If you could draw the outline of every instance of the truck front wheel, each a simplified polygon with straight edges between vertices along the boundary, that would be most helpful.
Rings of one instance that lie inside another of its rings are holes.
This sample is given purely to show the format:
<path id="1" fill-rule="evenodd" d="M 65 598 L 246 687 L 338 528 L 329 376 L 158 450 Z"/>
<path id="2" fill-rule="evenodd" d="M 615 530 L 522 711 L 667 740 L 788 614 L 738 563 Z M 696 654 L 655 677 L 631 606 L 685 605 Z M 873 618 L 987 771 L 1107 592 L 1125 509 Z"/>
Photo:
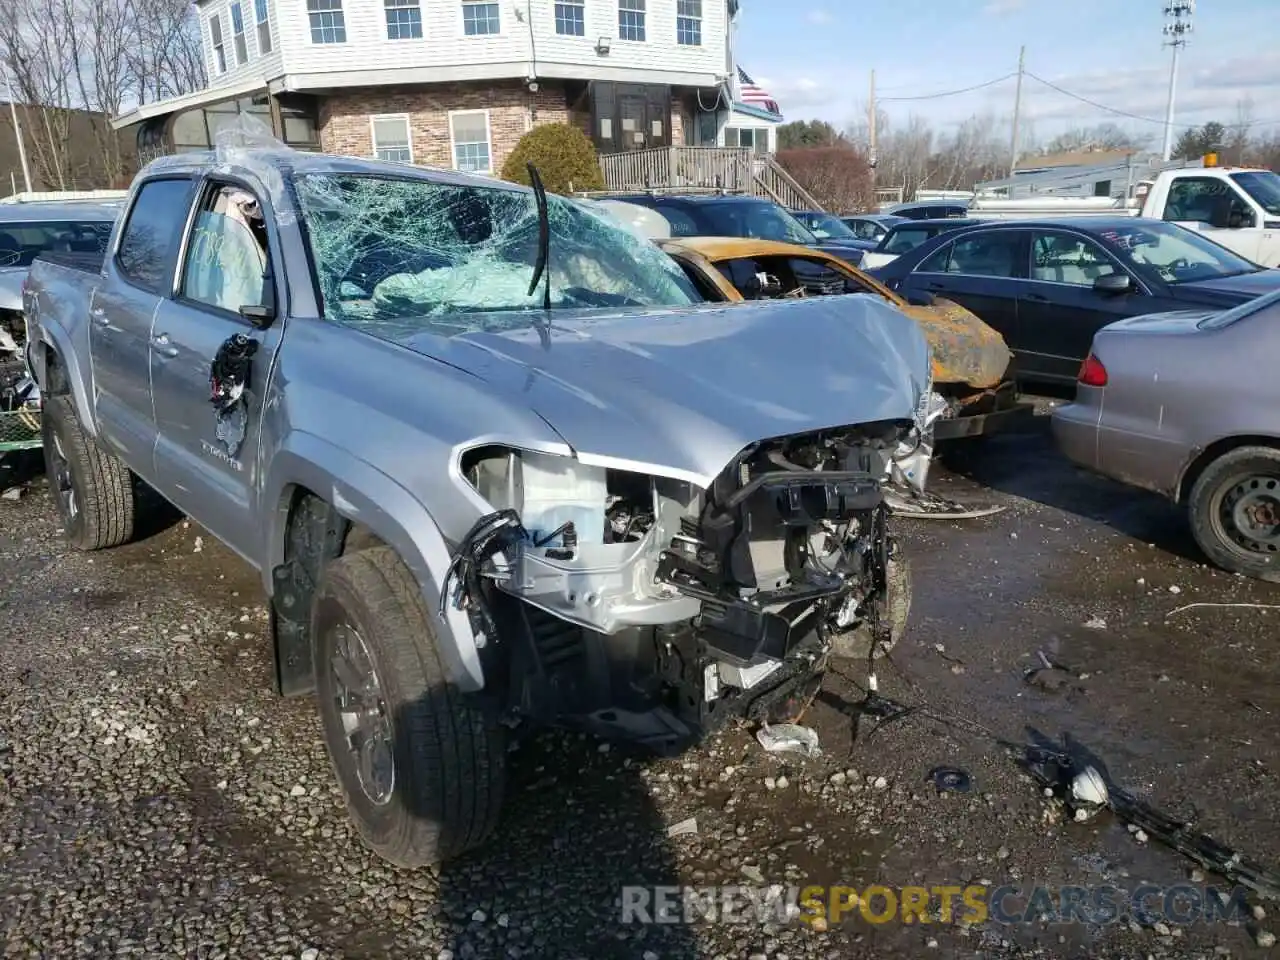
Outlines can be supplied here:
<path id="1" fill-rule="evenodd" d="M 68 541 L 78 550 L 91 551 L 122 545 L 133 537 L 135 518 L 135 494 L 132 475 L 121 459 L 102 448 L 83 430 L 70 398 L 64 394 L 44 397 L 42 415 L 42 437 L 47 479 L 59 511 Z"/>
<path id="2" fill-rule="evenodd" d="M 350 813 L 367 846 L 391 863 L 412 868 L 447 860 L 483 843 L 496 825 L 505 779 L 505 737 L 495 711 L 482 699 L 461 692 L 449 681 L 438 652 L 434 623 L 414 576 L 391 548 L 378 546 L 345 555 L 325 566 L 312 609 L 312 635 L 316 644 L 315 683 L 328 749 Z"/>

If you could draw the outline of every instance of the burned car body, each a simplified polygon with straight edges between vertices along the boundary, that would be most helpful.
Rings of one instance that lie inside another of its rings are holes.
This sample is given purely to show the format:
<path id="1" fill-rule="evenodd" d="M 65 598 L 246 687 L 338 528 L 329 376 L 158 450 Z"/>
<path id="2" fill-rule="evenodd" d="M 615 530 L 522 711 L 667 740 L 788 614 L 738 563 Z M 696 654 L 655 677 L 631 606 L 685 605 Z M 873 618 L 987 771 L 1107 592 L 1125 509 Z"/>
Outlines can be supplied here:
<path id="1" fill-rule="evenodd" d="M 46 399 L 46 455 L 69 540 L 85 550 L 114 546 L 131 535 L 134 473 L 256 567 L 269 600 L 279 686 L 288 695 L 316 693 L 329 750 L 352 817 L 368 845 L 390 861 L 411 866 L 453 856 L 480 843 L 492 828 L 502 791 L 504 739 L 512 721 L 567 724 L 671 750 L 700 737 L 723 716 L 790 710 L 813 694 L 828 656 L 880 652 L 901 633 L 910 591 L 880 488 L 891 456 L 922 435 L 930 392 L 929 346 L 915 323 L 883 302 L 853 297 L 858 323 L 832 299 L 730 306 L 702 303 L 675 263 L 642 238 L 543 191 L 450 172 L 292 152 L 257 140 L 221 145 L 214 154 L 161 158 L 139 173 L 101 269 L 51 257 L 36 260 L 26 295 L 30 362 Z M 132 225 L 153 195 L 163 210 L 186 204 L 170 238 L 146 237 L 159 279 L 153 304 L 130 292 Z M 92 450 L 104 468 L 90 476 L 56 460 L 66 447 Z"/>

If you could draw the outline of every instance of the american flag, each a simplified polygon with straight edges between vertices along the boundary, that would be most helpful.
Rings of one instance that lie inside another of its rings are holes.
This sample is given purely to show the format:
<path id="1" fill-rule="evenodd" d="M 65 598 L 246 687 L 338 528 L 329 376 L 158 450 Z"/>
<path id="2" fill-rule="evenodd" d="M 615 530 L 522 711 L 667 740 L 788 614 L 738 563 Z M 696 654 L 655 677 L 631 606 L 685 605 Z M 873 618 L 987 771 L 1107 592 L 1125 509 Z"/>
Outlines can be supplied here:
<path id="1" fill-rule="evenodd" d="M 758 107 L 780 116 L 782 112 L 776 100 L 765 90 L 756 84 L 742 68 L 738 67 L 737 71 L 739 83 L 741 102 L 747 105 Z"/>

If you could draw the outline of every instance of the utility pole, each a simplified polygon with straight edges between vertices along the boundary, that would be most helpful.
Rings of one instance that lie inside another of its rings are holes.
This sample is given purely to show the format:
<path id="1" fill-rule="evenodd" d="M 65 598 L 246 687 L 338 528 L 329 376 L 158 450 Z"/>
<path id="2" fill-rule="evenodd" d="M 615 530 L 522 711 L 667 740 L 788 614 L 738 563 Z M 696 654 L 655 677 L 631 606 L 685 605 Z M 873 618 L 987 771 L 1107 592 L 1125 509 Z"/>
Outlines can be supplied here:
<path id="1" fill-rule="evenodd" d="M 1195 5 L 1194 0 L 1171 0 L 1163 7 L 1166 20 L 1163 29 L 1163 35 L 1167 38 L 1162 45 L 1172 47 L 1172 54 L 1163 148 L 1163 161 L 1169 162 L 1173 144 L 1173 132 L 1175 109 L 1176 86 L 1180 49 L 1188 43 L 1186 35 L 1192 33 L 1192 17 Z"/>
<path id="2" fill-rule="evenodd" d="M 873 68 L 870 72 L 870 86 L 868 116 L 869 132 L 869 151 L 868 162 L 871 173 L 872 188 L 874 191 L 875 181 L 875 172 L 877 165 L 877 108 L 876 103 L 875 72 Z"/>
<path id="3" fill-rule="evenodd" d="M 1014 109 L 1012 121 L 1010 175 L 1012 176 L 1019 158 L 1019 142 L 1022 84 L 1025 66 L 1025 44 L 1020 49 L 1018 64 Z"/>
<path id="4" fill-rule="evenodd" d="M 14 131 L 25 185 L 25 189 L 29 194 L 32 190 L 31 177 L 21 128 L 10 82 L 7 61 L 4 65 L 4 74 L 6 93 L 9 104 Z"/>

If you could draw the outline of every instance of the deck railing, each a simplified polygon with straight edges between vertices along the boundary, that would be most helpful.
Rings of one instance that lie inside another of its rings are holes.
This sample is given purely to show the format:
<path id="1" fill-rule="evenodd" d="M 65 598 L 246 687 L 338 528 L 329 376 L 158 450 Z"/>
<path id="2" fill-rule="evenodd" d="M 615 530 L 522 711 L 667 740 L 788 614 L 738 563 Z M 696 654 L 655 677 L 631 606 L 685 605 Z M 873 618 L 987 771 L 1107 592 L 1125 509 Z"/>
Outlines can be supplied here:
<path id="1" fill-rule="evenodd" d="M 789 208 L 821 210 L 821 205 L 770 155 L 760 154 L 746 148 L 687 146 L 671 146 L 608 154 L 599 158 L 608 192 L 695 189 L 745 193 L 770 199 Z"/>

